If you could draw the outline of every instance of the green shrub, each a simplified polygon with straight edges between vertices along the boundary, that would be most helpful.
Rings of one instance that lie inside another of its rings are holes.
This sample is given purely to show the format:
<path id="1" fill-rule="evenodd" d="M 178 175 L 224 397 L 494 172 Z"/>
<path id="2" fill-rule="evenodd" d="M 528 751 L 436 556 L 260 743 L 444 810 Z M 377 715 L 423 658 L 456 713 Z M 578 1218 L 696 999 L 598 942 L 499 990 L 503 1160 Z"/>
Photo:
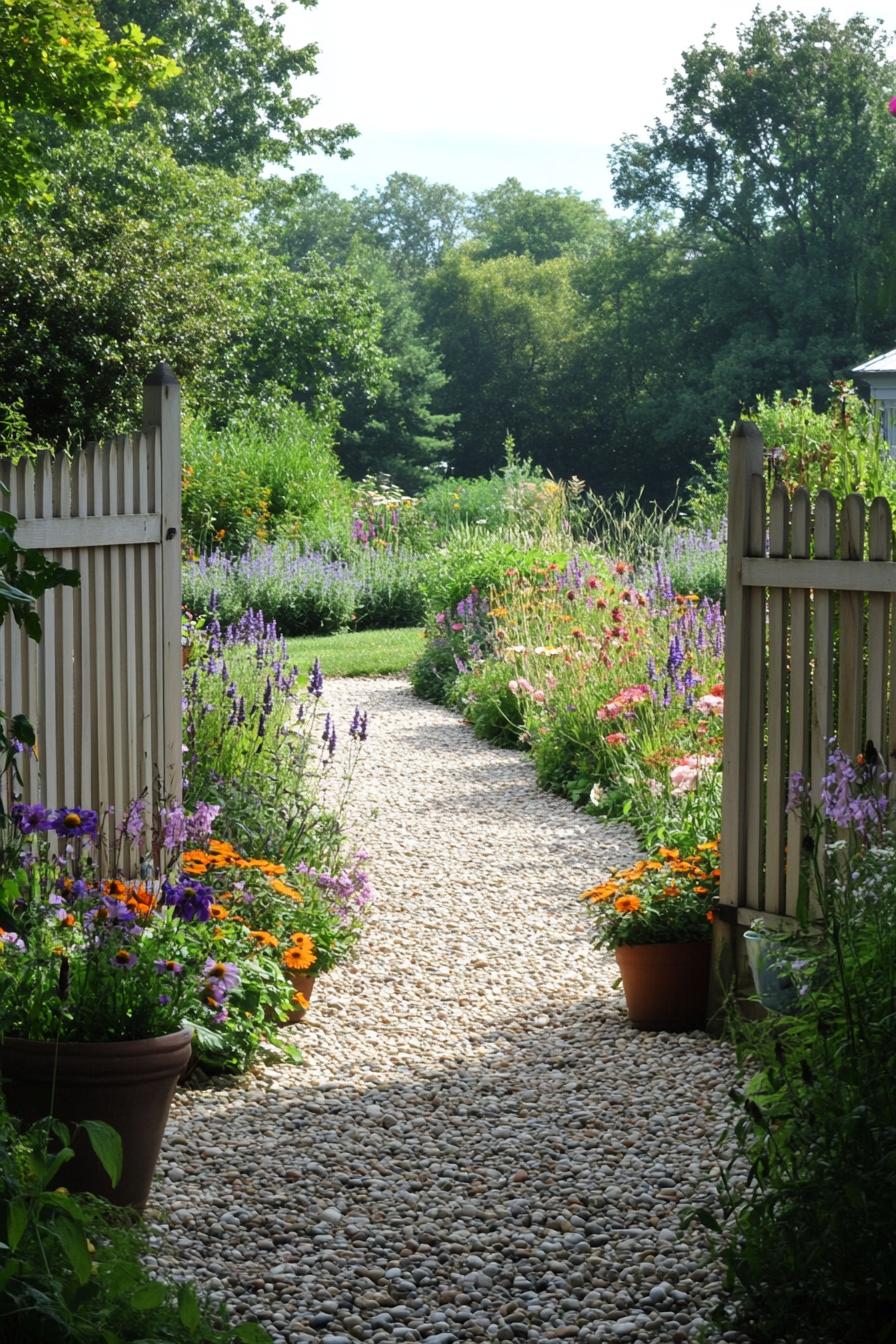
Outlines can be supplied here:
<path id="1" fill-rule="evenodd" d="M 449 703 L 461 709 L 473 728 L 476 736 L 503 746 L 520 748 L 524 728 L 524 719 L 519 698 L 508 687 L 508 671 L 505 663 L 488 659 L 474 664 L 468 673 L 458 676 L 449 692 Z"/>
<path id="2" fill-rule="evenodd" d="M 310 545 L 340 527 L 347 535 L 352 495 L 332 446 L 330 425 L 313 419 L 303 409 L 294 406 L 267 412 L 255 407 L 222 431 L 211 431 L 198 420 L 186 421 L 183 446 L 184 468 L 183 523 L 185 543 L 200 552 L 217 547 L 232 556 L 241 555 L 254 541 L 288 537 Z"/>
<path id="3" fill-rule="evenodd" d="M 811 391 L 800 391 L 787 400 L 777 391 L 771 399 L 758 398 L 755 407 L 744 415 L 757 424 L 767 448 L 769 475 L 773 482 L 781 481 L 791 489 L 804 485 L 813 497 L 823 488 L 832 492 L 839 506 L 847 494 L 854 491 L 868 498 L 881 494 L 896 506 L 896 463 L 882 434 L 877 412 L 857 394 L 851 382 L 833 382 L 830 401 L 824 411 L 815 410 Z M 697 466 L 686 499 L 686 513 L 696 526 L 717 529 L 727 510 L 728 464 L 730 431 L 720 423 L 709 467 Z"/>

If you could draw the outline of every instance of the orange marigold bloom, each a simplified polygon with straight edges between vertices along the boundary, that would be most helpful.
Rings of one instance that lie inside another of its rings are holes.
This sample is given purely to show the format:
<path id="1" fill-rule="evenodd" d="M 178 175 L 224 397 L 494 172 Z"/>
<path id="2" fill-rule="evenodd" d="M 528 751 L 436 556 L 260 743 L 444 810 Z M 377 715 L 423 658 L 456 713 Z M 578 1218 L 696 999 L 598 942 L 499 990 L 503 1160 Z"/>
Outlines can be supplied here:
<path id="1" fill-rule="evenodd" d="M 278 940 L 266 930 L 250 930 L 250 936 L 260 945 L 275 948 L 279 946 Z"/>
<path id="2" fill-rule="evenodd" d="M 710 910 L 706 912 L 706 918 L 710 923 L 714 922 L 715 916 L 714 911 Z"/>
<path id="3" fill-rule="evenodd" d="M 296 889 L 272 876 L 269 883 L 272 889 L 279 894 L 288 896 L 300 902 L 303 900 L 302 893 Z"/>
<path id="4" fill-rule="evenodd" d="M 109 895 L 119 898 L 125 896 L 127 889 L 125 883 L 117 879 L 110 879 L 103 884 L 105 892 Z"/>
<path id="5" fill-rule="evenodd" d="M 309 968 L 316 959 L 313 940 L 309 935 L 302 933 L 294 933 L 290 938 L 291 945 L 284 954 L 283 963 L 288 969 L 297 970 L 304 970 Z"/>
<path id="6" fill-rule="evenodd" d="M 680 858 L 680 851 L 677 849 L 671 849 L 661 846 L 658 849 L 658 853 L 662 858 L 676 860 Z"/>
<path id="7" fill-rule="evenodd" d="M 292 995 L 292 1003 L 298 1008 L 304 1011 L 307 1011 L 310 1005 L 307 997 L 298 991 Z"/>
<path id="8" fill-rule="evenodd" d="M 229 913 L 223 905 L 212 903 L 209 908 L 209 912 L 210 918 L 217 921 L 221 921 L 225 920 L 229 917 Z"/>
<path id="9" fill-rule="evenodd" d="M 641 907 L 642 903 L 638 897 L 633 895 L 624 895 L 619 897 L 614 901 L 615 908 L 619 913 L 626 914 L 636 913 Z"/>

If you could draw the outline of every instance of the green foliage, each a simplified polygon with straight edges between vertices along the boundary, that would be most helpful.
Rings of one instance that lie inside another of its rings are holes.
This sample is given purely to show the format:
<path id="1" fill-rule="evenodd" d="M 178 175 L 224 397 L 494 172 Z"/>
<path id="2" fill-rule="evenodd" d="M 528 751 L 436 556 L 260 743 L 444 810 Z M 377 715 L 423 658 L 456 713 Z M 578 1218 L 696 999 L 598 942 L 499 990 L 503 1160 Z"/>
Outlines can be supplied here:
<path id="1" fill-rule="evenodd" d="M 810 390 L 799 391 L 787 399 L 777 390 L 769 399 L 760 395 L 747 416 L 758 426 L 766 446 L 770 481 L 784 483 L 789 489 L 804 486 L 814 499 L 820 489 L 830 490 L 839 506 L 852 491 L 868 499 L 881 494 L 896 506 L 896 464 L 881 430 L 878 413 L 857 394 L 851 382 L 839 381 L 830 386 L 827 406 L 817 411 Z M 715 527 L 726 511 L 730 431 L 720 425 L 713 443 L 713 461 L 705 468 L 698 468 L 687 493 L 686 510 L 691 518 Z"/>
<path id="2" fill-rule="evenodd" d="M 513 255 L 527 255 L 538 263 L 566 255 L 584 258 L 605 247 L 610 239 L 605 212 L 597 201 L 583 201 L 577 192 L 550 190 L 542 192 L 525 189 L 517 178 L 510 178 L 491 190 L 475 195 L 468 217 L 468 224 L 478 253 L 484 260 Z"/>
<path id="3" fill-rule="evenodd" d="M 828 847 L 824 879 L 815 885 L 823 921 L 812 955 L 805 954 L 805 937 L 777 940 L 774 956 L 788 964 L 800 994 L 797 1012 L 775 1014 L 758 1023 L 733 1022 L 741 1074 L 732 1133 L 736 1156 L 723 1174 L 721 1221 L 705 1210 L 696 1215 L 717 1233 L 734 1307 L 716 1314 L 729 1325 L 731 1316 L 756 1339 L 764 1341 L 805 1337 L 827 1344 L 860 1344 L 891 1339 L 896 1301 L 896 1273 L 890 1250 L 893 1202 L 896 1197 L 896 1098 L 887 1067 L 896 1046 L 896 851 L 889 829 L 858 842 L 855 832 L 841 829 L 839 839 Z M 847 795 L 886 793 L 869 775 L 863 784 L 846 785 Z M 812 831 L 818 855 L 825 839 L 818 825 Z"/>
<path id="4" fill-rule="evenodd" d="M 471 724 L 477 737 L 511 748 L 519 748 L 525 740 L 525 725 L 520 699 L 509 689 L 506 669 L 500 661 L 486 660 L 452 681 L 447 692 L 447 703 L 462 709 L 465 719 Z"/>
<path id="5" fill-rule="evenodd" d="M 425 297 L 427 320 L 436 330 L 448 380 L 444 404 L 461 415 L 455 432 L 457 468 L 462 472 L 485 472 L 500 458 L 505 439 L 510 433 L 524 456 L 554 463 L 558 408 L 567 406 L 577 332 L 586 319 L 573 278 L 573 263 L 567 256 L 539 262 L 527 255 L 512 255 L 479 262 L 472 252 L 461 249 L 447 255 L 440 267 L 429 276 Z"/>
<path id="6" fill-rule="evenodd" d="M 142 1261 L 150 1246 L 143 1225 L 97 1198 L 71 1195 L 64 1190 L 65 1164 L 72 1153 L 70 1131 L 58 1121 L 44 1121 L 21 1133 L 0 1106 L 0 1234 L 6 1246 L 0 1284 L 0 1337 L 22 1344 L 41 1344 L 64 1340 L 74 1344 L 228 1344 L 265 1344 L 270 1336 L 253 1323 L 235 1327 L 228 1323 L 224 1305 L 215 1309 L 200 1300 L 191 1284 L 176 1285 L 150 1276 Z M 84 1127 L 96 1153 L 113 1176 L 117 1165 L 114 1132 L 93 1122 Z"/>
<path id="7" fill-rule="evenodd" d="M 434 183 L 415 174 L 395 173 L 388 177 L 384 186 L 376 193 L 360 192 L 355 201 L 356 215 L 363 229 L 391 259 L 398 273 L 416 284 L 459 242 L 463 234 L 466 199 L 458 189 L 448 184 Z"/>
<path id="8" fill-rule="evenodd" d="M 0 26 L 0 66 L 4 75 L 0 91 L 0 216 L 21 200 L 34 199 L 49 188 L 42 161 L 48 119 L 71 130 L 124 121 L 131 117 L 145 91 L 165 86 L 179 71 L 174 61 L 162 53 L 158 37 L 147 38 L 133 22 L 123 25 L 115 41 L 98 21 L 95 4 L 85 0 L 4 0 L 3 22 Z"/>
<path id="9" fill-rule="evenodd" d="M 592 921 L 594 945 L 610 951 L 622 946 L 689 943 L 710 940 L 714 915 L 713 906 L 718 897 L 718 841 L 709 840 L 690 852 L 662 847 L 654 858 L 639 860 L 628 868 L 613 872 L 612 877 L 585 891 L 581 898 Z"/>
<path id="10" fill-rule="evenodd" d="M 347 527 L 351 496 L 332 446 L 332 427 L 298 407 L 267 408 L 247 407 L 222 430 L 215 431 L 196 417 L 186 420 L 183 439 L 184 480 L 183 523 L 185 543 L 201 552 L 214 547 L 232 556 L 240 555 L 256 540 L 270 540 L 276 537 L 303 539 L 339 526 Z"/>
<path id="11" fill-rule="evenodd" d="M 152 30 L 183 68 L 178 82 L 160 89 L 145 99 L 137 121 L 157 131 L 181 163 L 219 167 L 229 172 L 259 169 L 266 163 L 288 164 L 293 155 L 320 152 L 348 157 L 345 142 L 357 134 L 353 126 L 341 125 L 331 130 L 310 128 L 305 124 L 317 100 L 296 90 L 296 81 L 316 74 L 317 46 L 291 47 L 284 38 L 285 4 L 248 4 L 241 0 L 184 0 L 161 6 L 153 0 L 98 0 L 99 19 L 113 32 L 124 32 L 132 22 Z M 317 0 L 298 0 L 307 9 Z"/>

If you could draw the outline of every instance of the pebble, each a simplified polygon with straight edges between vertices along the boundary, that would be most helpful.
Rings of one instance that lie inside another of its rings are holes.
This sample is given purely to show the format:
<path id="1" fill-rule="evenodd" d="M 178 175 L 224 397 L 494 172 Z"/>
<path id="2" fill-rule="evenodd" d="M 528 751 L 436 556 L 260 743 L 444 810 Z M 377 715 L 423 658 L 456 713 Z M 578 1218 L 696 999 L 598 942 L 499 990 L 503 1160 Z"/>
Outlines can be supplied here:
<path id="1" fill-rule="evenodd" d="M 392 1339 L 442 1344 L 500 1341 L 665 1344 L 675 1335 L 694 1340 L 721 1292 L 718 1270 L 705 1271 L 706 1245 L 697 1226 L 681 1230 L 680 1209 L 713 1199 L 712 1164 L 718 1161 L 733 1065 L 727 1047 L 705 1036 L 638 1033 L 627 1023 L 614 959 L 593 949 L 576 893 L 639 855 L 632 831 L 585 816 L 565 800 L 538 790 L 530 758 L 478 741 L 457 715 L 415 699 L 405 681 L 387 678 L 326 682 L 323 704 L 345 726 L 358 703 L 370 712 L 370 734 L 352 779 L 350 832 L 373 855 L 366 865 L 379 892 L 357 960 L 321 979 L 305 1021 L 286 1034 L 304 1053 L 306 1065 L 266 1064 L 242 1079 L 218 1079 L 177 1093 L 149 1208 L 152 1267 L 216 1293 L 238 1320 L 257 1320 L 278 1344 L 388 1344 Z M 701 1341 L 743 1340 L 702 1327 Z"/>

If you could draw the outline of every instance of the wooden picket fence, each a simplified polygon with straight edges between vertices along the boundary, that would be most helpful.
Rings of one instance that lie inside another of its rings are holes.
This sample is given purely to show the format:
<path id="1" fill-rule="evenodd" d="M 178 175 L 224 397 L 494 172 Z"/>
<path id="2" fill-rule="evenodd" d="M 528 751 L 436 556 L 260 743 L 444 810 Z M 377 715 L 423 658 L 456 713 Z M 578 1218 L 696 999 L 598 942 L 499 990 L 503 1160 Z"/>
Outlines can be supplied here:
<path id="1" fill-rule="evenodd" d="M 766 488 L 764 443 L 756 426 L 740 421 L 732 435 L 729 478 L 725 672 L 725 715 L 720 913 L 715 930 L 716 965 L 721 983 L 745 982 L 741 932 L 760 914 L 767 926 L 786 926 L 797 916 L 804 835 L 800 816 L 787 810 L 788 780 L 796 771 L 805 777 L 817 804 L 832 739 L 853 757 L 870 740 L 889 769 L 896 753 L 896 563 L 892 561 L 893 525 L 888 501 L 849 495 L 839 513 L 831 493 L 821 490 L 813 501 L 805 489 Z"/>
<path id="2" fill-rule="evenodd" d="M 0 461 L 0 507 L 19 519 L 16 536 L 22 546 L 42 551 L 65 567 L 80 571 L 80 587 L 49 590 L 37 605 L 44 632 L 40 644 L 27 640 L 10 619 L 0 631 L 0 704 L 8 713 L 25 712 L 37 730 L 38 760 L 26 759 L 22 766 L 25 799 L 49 806 L 113 807 L 118 817 L 134 797 L 180 796 L 182 763 L 180 386 L 168 366 L 161 363 L 145 384 L 142 432 L 78 449 L 72 456 L 44 454 L 15 466 Z"/>

